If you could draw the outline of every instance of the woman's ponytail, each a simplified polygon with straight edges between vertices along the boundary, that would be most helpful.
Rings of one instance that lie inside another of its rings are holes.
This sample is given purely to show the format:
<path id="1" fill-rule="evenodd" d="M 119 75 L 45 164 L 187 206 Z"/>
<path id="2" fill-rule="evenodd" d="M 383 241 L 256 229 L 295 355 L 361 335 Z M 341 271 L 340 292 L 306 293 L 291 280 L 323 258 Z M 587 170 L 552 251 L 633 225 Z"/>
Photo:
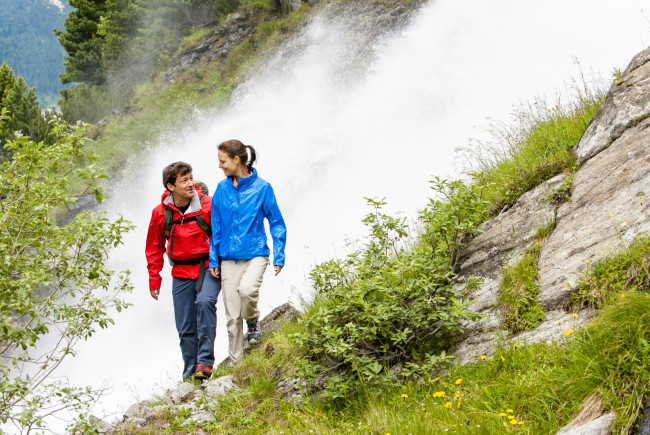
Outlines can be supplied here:
<path id="1" fill-rule="evenodd" d="M 256 152 L 252 145 L 246 145 L 248 161 L 246 162 L 246 166 L 249 171 L 252 171 L 252 167 L 254 163 L 256 160 Z"/>

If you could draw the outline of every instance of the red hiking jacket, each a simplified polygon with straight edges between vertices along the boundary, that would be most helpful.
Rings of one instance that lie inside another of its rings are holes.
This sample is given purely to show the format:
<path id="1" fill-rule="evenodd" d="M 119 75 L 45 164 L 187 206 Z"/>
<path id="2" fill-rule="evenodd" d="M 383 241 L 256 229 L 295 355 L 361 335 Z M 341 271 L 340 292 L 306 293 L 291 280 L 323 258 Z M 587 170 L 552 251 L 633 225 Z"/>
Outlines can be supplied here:
<path id="1" fill-rule="evenodd" d="M 171 192 L 166 190 L 162 195 L 160 204 L 154 208 L 148 230 L 145 251 L 149 276 L 150 291 L 160 288 L 162 279 L 160 275 L 164 262 L 163 253 L 174 260 L 179 261 L 186 261 L 206 257 L 205 265 L 207 270 L 208 266 L 207 257 L 209 253 L 209 237 L 195 221 L 172 224 L 168 241 L 165 237 L 164 226 L 165 206 L 173 211 L 173 221 L 184 220 L 202 214 L 207 223 L 211 223 L 211 197 L 203 195 L 199 187 L 195 187 L 196 193 L 190 201 L 190 205 L 183 215 L 173 203 Z M 173 277 L 188 279 L 196 279 L 199 275 L 200 264 L 183 264 L 173 266 L 171 273 Z"/>

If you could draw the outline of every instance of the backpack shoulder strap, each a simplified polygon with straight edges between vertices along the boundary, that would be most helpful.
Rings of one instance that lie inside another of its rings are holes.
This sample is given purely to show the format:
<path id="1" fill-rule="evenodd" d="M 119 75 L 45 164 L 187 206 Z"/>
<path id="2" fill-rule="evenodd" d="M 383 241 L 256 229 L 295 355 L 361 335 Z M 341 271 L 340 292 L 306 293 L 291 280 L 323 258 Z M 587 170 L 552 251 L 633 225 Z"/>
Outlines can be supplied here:
<path id="1" fill-rule="evenodd" d="M 196 217 L 196 221 L 199 226 L 208 236 L 212 235 L 210 223 L 206 222 L 202 214 L 202 213 L 197 216 Z M 206 199 L 206 195 L 203 195 L 201 199 L 202 204 L 205 197 Z"/>
<path id="2" fill-rule="evenodd" d="M 165 238 L 168 239 L 170 234 L 173 218 L 173 211 L 167 207 L 164 207 L 164 230 Z"/>

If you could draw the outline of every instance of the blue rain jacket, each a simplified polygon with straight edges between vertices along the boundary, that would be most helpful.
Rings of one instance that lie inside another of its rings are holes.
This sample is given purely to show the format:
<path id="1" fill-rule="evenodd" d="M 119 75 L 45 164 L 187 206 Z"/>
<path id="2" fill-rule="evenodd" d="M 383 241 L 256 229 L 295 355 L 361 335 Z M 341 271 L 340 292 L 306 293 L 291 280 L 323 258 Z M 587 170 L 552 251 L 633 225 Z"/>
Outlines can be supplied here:
<path id="1" fill-rule="evenodd" d="M 232 177 L 228 177 L 219 183 L 212 199 L 211 218 L 212 237 L 210 245 L 209 268 L 219 267 L 219 256 L 223 260 L 244 260 L 270 255 L 264 224 L 264 217 L 268 220 L 273 243 L 273 264 L 283 267 L 285 259 L 284 251 L 286 243 L 286 227 L 272 188 L 268 182 L 258 177 L 256 169 L 254 167 L 250 176 L 238 179 L 238 187 L 234 186 Z"/>

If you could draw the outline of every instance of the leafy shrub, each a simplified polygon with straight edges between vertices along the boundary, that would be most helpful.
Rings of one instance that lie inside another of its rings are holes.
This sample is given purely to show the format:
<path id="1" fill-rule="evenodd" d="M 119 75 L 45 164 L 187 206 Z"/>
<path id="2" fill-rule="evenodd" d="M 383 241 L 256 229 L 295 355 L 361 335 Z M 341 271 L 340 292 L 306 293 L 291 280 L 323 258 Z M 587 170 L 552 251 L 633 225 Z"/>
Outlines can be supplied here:
<path id="1" fill-rule="evenodd" d="M 98 201 L 105 197 L 96 182 L 105 176 L 92 165 L 84 170 L 76 170 L 76 161 L 93 158 L 83 152 L 86 134 L 83 126 L 71 127 L 54 120 L 53 125 L 53 144 L 48 146 L 42 142 L 36 143 L 23 135 L 5 145 L 13 154 L 12 160 L 1 164 L 0 175 L 0 299 L 0 422 L 10 421 L 18 427 L 43 426 L 43 417 L 66 408 L 71 411 L 87 409 L 99 393 L 90 389 L 70 387 L 62 382 L 51 382 L 50 376 L 63 359 L 75 353 L 74 344 L 91 337 L 97 327 L 105 328 L 112 323 L 111 313 L 129 305 L 120 299 L 120 292 L 132 290 L 126 271 L 117 279 L 105 264 L 109 250 L 122 243 L 122 237 L 132 226 L 121 218 L 112 222 L 103 215 L 84 212 L 76 216 L 73 222 L 59 227 L 52 218 L 54 209 L 75 201 L 66 191 L 71 179 L 77 176 L 84 181 L 86 189 L 83 193 L 93 193 Z M 48 334 L 57 338 L 50 341 L 41 340 Z"/>
<path id="2" fill-rule="evenodd" d="M 417 378 L 428 374 L 449 359 L 444 350 L 450 345 L 445 334 L 462 330 L 461 321 L 479 317 L 466 308 L 469 302 L 463 301 L 461 290 L 453 284 L 458 251 L 470 236 L 477 233 L 476 227 L 482 220 L 486 206 L 479 189 L 459 181 L 450 182 L 436 179 L 432 187 L 441 199 L 432 199 L 420 217 L 425 229 L 417 240 L 409 241 L 405 220 L 392 217 L 380 212 L 385 202 L 367 199 L 373 210 L 364 220 L 371 234 L 363 248 L 344 258 L 327 261 L 315 267 L 310 276 L 316 295 L 312 307 L 301 321 L 305 331 L 294 334 L 294 338 L 308 358 L 301 360 L 301 375 L 313 381 L 320 376 L 326 378 L 323 395 L 331 399 L 345 398 L 363 388 L 372 388 L 406 377 Z"/>

